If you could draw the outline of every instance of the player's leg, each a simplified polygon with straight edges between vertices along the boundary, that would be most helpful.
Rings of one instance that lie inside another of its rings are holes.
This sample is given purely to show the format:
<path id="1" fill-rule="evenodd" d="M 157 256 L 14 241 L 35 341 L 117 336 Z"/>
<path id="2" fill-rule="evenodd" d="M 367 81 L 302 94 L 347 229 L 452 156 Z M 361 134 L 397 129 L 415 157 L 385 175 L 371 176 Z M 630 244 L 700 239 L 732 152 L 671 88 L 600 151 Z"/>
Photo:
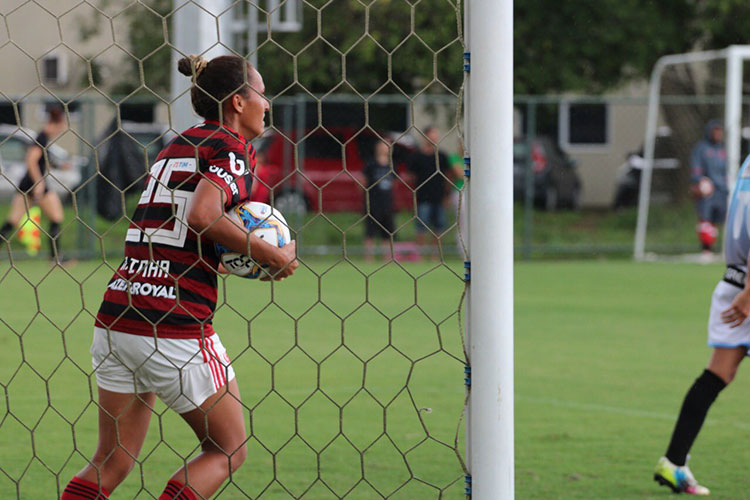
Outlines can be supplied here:
<path id="1" fill-rule="evenodd" d="M 16 193 L 12 199 L 6 222 L 0 228 L 0 238 L 7 240 L 10 234 L 17 226 L 28 207 L 26 197 L 20 193 Z"/>
<path id="2" fill-rule="evenodd" d="M 674 490 L 695 494 L 708 494 L 708 490 L 697 483 L 686 465 L 688 454 L 703 424 L 708 411 L 720 392 L 733 380 L 739 366 L 747 354 L 747 347 L 735 347 L 731 348 L 715 348 L 707 367 L 695 381 L 686 394 L 665 456 L 658 463 L 654 478 L 660 483 L 668 486 Z"/>
<path id="3" fill-rule="evenodd" d="M 696 210 L 698 218 L 698 222 L 696 226 L 696 235 L 700 244 L 702 251 L 706 252 L 710 251 L 716 237 L 712 230 L 713 225 L 709 222 L 710 212 L 710 206 L 706 198 L 696 201 Z"/>
<path id="4" fill-rule="evenodd" d="M 60 500 L 89 500 L 105 498 L 125 479 L 131 470 L 144 442 L 156 397 L 153 393 L 131 394 L 108 391 L 100 387 L 98 391 L 99 397 L 99 438 L 97 448 L 94 455 L 89 462 L 67 485 Z"/>
<path id="5" fill-rule="evenodd" d="M 444 207 L 442 203 L 435 203 L 433 210 L 433 221 L 432 226 L 435 233 L 436 258 L 442 261 L 443 260 L 442 237 L 446 226 L 445 211 Z"/>
<path id="6" fill-rule="evenodd" d="M 416 237 L 416 243 L 418 247 L 420 258 L 424 255 L 424 247 L 428 230 L 428 226 L 431 215 L 431 211 L 430 204 L 426 202 L 417 203 Z"/>
<path id="7" fill-rule="evenodd" d="M 183 499 L 208 499 L 221 485 L 244 461 L 247 454 L 245 426 L 237 380 L 233 378 L 230 382 L 222 387 L 218 392 L 211 396 L 197 409 L 181 414 L 183 418 L 193 430 L 201 443 L 202 453 L 175 473 L 170 479 L 160 500 Z"/>
<path id="8" fill-rule="evenodd" d="M 50 221 L 48 234 L 50 241 L 50 258 L 54 259 L 59 256 L 59 245 L 58 238 L 64 217 L 63 207 L 60 199 L 55 191 L 48 190 L 39 202 L 39 206 Z"/>
<path id="9" fill-rule="evenodd" d="M 391 207 L 386 207 L 383 212 L 379 221 L 381 225 L 380 230 L 382 251 L 384 261 L 389 261 L 394 259 L 392 243 L 394 237 L 394 215 Z"/>
<path id="10" fill-rule="evenodd" d="M 695 381 L 686 394 L 670 443 L 665 456 L 673 463 L 680 466 L 686 463 L 688 453 L 705 419 L 706 414 L 718 395 L 733 379 L 739 365 L 746 355 L 747 350 L 744 346 L 734 348 L 715 348 L 708 366 Z"/>
<path id="11" fill-rule="evenodd" d="M 372 261 L 374 252 L 374 236 L 376 232 L 376 223 L 373 214 L 369 213 L 368 212 L 365 222 L 364 255 L 365 261 Z"/>

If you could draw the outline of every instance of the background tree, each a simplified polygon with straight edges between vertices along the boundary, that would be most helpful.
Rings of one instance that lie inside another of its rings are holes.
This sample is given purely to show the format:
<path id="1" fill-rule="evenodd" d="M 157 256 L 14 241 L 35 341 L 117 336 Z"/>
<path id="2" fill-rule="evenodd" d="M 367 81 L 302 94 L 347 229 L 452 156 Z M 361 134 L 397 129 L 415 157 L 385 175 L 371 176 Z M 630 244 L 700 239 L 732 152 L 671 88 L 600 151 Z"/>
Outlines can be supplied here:
<path id="1" fill-rule="evenodd" d="M 701 34 L 700 28 L 696 23 L 697 9 L 695 0 L 596 0 L 526 0 L 515 3 L 515 55 L 515 93 L 520 94 L 549 94 L 575 91 L 589 93 L 600 93 L 634 79 L 647 77 L 657 59 L 662 55 L 687 51 L 694 47 Z"/>

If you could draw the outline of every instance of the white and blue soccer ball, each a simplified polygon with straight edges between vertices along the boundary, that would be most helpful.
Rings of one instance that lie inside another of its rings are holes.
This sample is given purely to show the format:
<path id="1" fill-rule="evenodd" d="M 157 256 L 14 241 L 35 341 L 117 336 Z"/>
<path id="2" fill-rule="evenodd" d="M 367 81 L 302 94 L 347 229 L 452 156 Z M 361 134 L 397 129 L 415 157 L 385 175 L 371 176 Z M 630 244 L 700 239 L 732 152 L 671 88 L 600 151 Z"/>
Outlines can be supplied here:
<path id="1" fill-rule="evenodd" d="M 282 214 L 268 205 L 260 202 L 247 202 L 231 209 L 227 212 L 227 216 L 239 225 L 243 226 L 251 233 L 271 244 L 280 248 L 291 241 L 289 228 Z M 217 243 L 215 246 L 217 254 L 221 262 L 228 272 L 235 275 L 250 279 L 258 278 L 262 272 L 262 268 L 267 266 L 258 264 L 246 255 L 232 251 Z"/>

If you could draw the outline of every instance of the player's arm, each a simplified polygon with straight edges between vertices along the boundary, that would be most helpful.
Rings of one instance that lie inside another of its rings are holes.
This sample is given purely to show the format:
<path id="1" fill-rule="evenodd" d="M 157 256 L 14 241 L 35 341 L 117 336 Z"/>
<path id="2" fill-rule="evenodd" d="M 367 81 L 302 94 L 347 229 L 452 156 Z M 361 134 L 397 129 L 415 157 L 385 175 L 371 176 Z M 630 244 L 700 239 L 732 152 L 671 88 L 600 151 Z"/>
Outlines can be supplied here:
<path id="1" fill-rule="evenodd" d="M 690 191 L 693 197 L 697 199 L 701 199 L 707 197 L 707 191 L 712 191 L 713 184 L 707 176 L 707 171 L 704 153 L 705 149 L 701 142 L 693 150 L 691 156 L 691 182 Z M 701 186 L 701 181 L 704 184 L 708 184 L 710 187 Z"/>
<path id="2" fill-rule="evenodd" d="M 278 248 L 247 232 L 224 215 L 222 196 L 224 192 L 208 179 L 201 179 L 197 185 L 186 218 L 189 227 L 204 237 L 220 244 L 233 251 L 248 255 L 254 260 L 263 264 L 268 264 L 274 271 L 274 278 L 278 280 L 292 274 L 299 265 L 296 260 L 296 243 L 293 241 L 283 247 Z"/>
<path id="3" fill-rule="evenodd" d="M 724 323 L 730 324 L 730 327 L 735 328 L 741 325 L 750 314 L 750 277 L 746 277 L 746 281 L 744 289 L 735 297 L 730 307 L 721 313 L 721 318 Z M 749 254 L 747 263 L 750 267 L 750 256 Z"/>

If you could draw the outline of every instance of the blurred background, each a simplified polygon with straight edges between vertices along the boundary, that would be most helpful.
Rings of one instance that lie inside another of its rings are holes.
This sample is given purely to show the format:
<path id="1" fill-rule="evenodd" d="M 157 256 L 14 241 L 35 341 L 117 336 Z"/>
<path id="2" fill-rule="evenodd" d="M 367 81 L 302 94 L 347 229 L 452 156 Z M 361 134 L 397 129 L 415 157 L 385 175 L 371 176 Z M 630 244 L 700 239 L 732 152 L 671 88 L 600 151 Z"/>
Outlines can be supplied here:
<path id="1" fill-rule="evenodd" d="M 247 56 L 261 70 L 273 108 L 267 133 L 254 144 L 260 153 L 257 173 L 262 185 L 254 198 L 275 203 L 301 231 L 303 252 L 337 253 L 345 239 L 349 253 L 362 253 L 363 207 L 367 191 L 360 174 L 376 140 L 386 138 L 394 144 L 396 242 L 414 239 L 414 179 L 408 174 L 408 156 L 423 140 L 426 126 L 440 130 L 439 148 L 463 170 L 460 123 L 463 76 L 460 4 L 444 1 L 425 6 L 393 1 L 380 1 L 367 8 L 357 2 L 271 1 L 267 5 L 221 0 L 190 2 L 175 10 L 171 0 L 103 0 L 99 2 L 5 0 L 1 13 L 5 21 L 0 31 L 0 57 L 6 70 L 0 74 L 0 204 L 9 200 L 25 170 L 24 152 L 46 119 L 45 110 L 55 103 L 64 105 L 71 129 L 56 140 L 50 164 L 69 168 L 53 170 L 53 186 L 72 212 L 62 236 L 63 244 L 82 257 L 100 252 L 99 237 L 113 253 L 118 250 L 128 208 L 155 154 L 176 133 L 198 120 L 189 110 L 185 78 L 177 79 L 172 68 L 179 52 L 203 52 L 210 56 L 231 50 Z M 515 3 L 515 115 L 514 180 L 517 254 L 522 257 L 632 253 L 651 71 L 658 58 L 666 54 L 718 48 L 741 42 L 748 6 L 733 0 L 706 3 L 687 0 L 645 1 L 555 2 L 532 0 Z M 709 119 L 724 116 L 725 60 L 669 67 L 663 79 L 647 245 L 650 250 L 666 253 L 696 252 L 694 201 L 689 195 L 690 155 Z M 439 235 L 447 254 L 461 254 L 457 211 L 461 180 L 445 178 L 456 183 L 455 193 L 445 189 L 449 228 Z M 742 152 L 746 153 L 750 133 L 743 129 Z M 178 31 L 181 22 L 192 28 Z"/>

